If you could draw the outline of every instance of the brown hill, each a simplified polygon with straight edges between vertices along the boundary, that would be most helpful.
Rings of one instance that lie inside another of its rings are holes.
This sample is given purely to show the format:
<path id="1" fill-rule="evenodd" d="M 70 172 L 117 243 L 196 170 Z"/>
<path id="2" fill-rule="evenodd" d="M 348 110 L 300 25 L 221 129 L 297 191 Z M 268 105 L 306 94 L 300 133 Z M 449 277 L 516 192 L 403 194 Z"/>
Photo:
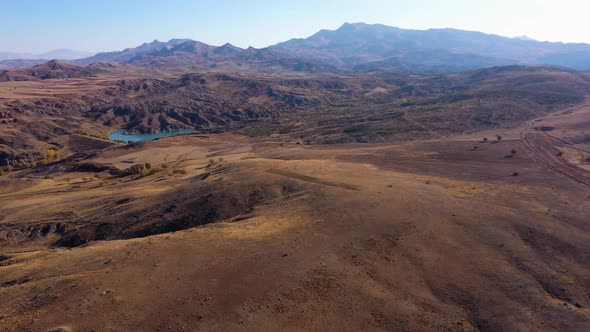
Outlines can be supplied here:
<path id="1" fill-rule="evenodd" d="M 97 70 L 93 68 L 85 68 L 66 63 L 56 60 L 52 60 L 43 64 L 40 64 L 28 69 L 17 69 L 0 72 L 0 81 L 22 81 L 39 80 L 54 79 L 77 78 L 91 77 L 97 73 Z"/>
<path id="2" fill-rule="evenodd" d="M 261 75 L 249 77 L 223 74 L 188 74 L 178 78 L 141 78 L 119 79 L 111 77 L 97 85 L 89 82 L 87 91 L 78 92 L 79 83 L 73 82 L 68 93 L 49 89 L 36 91 L 31 98 L 4 101 L 3 106 L 15 114 L 16 124 L 10 124 L 19 128 L 24 136 L 32 135 L 31 141 L 41 141 L 70 132 L 73 126 L 57 125 L 55 121 L 47 121 L 44 130 L 34 129 L 49 116 L 83 117 L 88 124 L 113 128 L 122 128 L 135 133 L 148 133 L 193 128 L 203 132 L 238 131 L 251 136 L 285 135 L 309 143 L 368 142 L 430 138 L 497 128 L 510 128 L 551 111 L 583 101 L 590 90 L 589 76 L 553 67 L 534 67 L 515 66 L 493 68 L 458 74 L 430 77 L 404 76 L 388 73 L 383 73 L 295 78 L 282 78 Z M 6 145 L 11 152 L 5 160 L 17 160 L 13 143 Z"/>
<path id="3" fill-rule="evenodd" d="M 302 146 L 278 137 L 264 140 L 228 135 L 195 135 L 117 147 L 107 147 L 34 169 L 17 172 L 0 179 L 0 297 L 1 327 L 9 331 L 192 330 L 242 330 L 507 331 L 529 329 L 544 331 L 587 331 L 590 326 L 586 290 L 589 280 L 588 187 L 557 173 L 539 161 L 533 136 L 531 149 L 518 133 L 525 127 L 503 133 L 505 138 L 497 143 L 479 143 L 480 135 L 396 144 Z M 135 174 L 111 172 L 147 163 L 153 167 Z M 588 106 L 580 118 L 588 118 Z M 548 156 L 556 153 L 549 145 Z M 518 152 L 506 159 L 510 150 Z"/>

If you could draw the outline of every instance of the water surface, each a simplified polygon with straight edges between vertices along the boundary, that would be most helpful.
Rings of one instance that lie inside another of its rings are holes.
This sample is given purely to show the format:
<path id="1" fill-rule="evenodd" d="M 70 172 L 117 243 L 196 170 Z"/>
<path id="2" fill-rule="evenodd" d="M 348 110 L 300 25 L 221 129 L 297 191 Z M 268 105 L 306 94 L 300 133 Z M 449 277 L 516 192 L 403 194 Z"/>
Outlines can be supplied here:
<path id="1" fill-rule="evenodd" d="M 154 140 L 159 138 L 175 136 L 179 135 L 188 134 L 196 131 L 193 129 L 189 129 L 173 131 L 148 134 L 127 134 L 125 129 L 121 129 L 115 131 L 108 136 L 108 140 L 118 141 L 122 141 L 127 143 L 134 142 L 141 142 Z"/>

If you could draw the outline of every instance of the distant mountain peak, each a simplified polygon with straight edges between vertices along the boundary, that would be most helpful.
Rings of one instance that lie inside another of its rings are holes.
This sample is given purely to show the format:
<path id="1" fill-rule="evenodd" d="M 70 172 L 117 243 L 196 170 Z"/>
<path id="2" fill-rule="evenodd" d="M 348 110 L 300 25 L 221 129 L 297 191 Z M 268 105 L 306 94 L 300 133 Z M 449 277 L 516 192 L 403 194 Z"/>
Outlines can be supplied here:
<path id="1" fill-rule="evenodd" d="M 58 60 L 57 59 L 53 59 L 43 64 L 40 64 L 33 67 L 33 68 L 46 67 L 52 70 L 56 70 L 70 67 L 74 67 L 74 66 Z"/>
<path id="2" fill-rule="evenodd" d="M 244 50 L 229 43 L 227 43 L 225 44 L 216 48 L 213 52 L 217 54 L 224 55 L 234 54 L 240 52 Z"/>
<path id="3" fill-rule="evenodd" d="M 523 36 L 517 36 L 512 38 L 514 39 L 524 41 L 538 41 L 525 35 L 521 35 Z"/>

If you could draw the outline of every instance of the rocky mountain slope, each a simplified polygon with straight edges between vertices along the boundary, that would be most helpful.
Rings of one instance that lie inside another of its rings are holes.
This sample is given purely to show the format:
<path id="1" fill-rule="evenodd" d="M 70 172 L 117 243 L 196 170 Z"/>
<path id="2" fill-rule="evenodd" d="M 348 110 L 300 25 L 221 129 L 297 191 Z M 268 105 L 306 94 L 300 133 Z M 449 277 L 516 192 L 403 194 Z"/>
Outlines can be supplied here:
<path id="1" fill-rule="evenodd" d="M 530 65 L 539 64 L 557 65 L 581 70 L 590 68 L 590 44 L 569 44 L 542 42 L 503 37 L 476 32 L 452 29 L 407 30 L 378 24 L 372 25 L 361 23 L 347 23 L 335 31 L 323 30 L 306 39 L 294 39 L 278 44 L 272 47 L 285 50 L 296 56 L 349 66 L 355 66 L 380 61 L 389 61 L 390 66 L 395 68 L 401 64 L 448 68 L 460 70 L 487 67 L 491 65 L 522 64 Z"/>

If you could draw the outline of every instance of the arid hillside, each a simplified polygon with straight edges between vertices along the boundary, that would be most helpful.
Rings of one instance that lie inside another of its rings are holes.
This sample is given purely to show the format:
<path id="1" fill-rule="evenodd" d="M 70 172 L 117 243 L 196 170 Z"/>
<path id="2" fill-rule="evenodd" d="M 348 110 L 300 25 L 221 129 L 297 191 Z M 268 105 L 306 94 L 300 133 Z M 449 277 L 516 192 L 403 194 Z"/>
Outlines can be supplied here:
<path id="1" fill-rule="evenodd" d="M 590 327 L 588 228 L 586 221 L 590 205 L 590 178 L 583 163 L 570 163 L 571 150 L 584 146 L 563 141 L 562 131 L 579 138 L 574 119 L 586 117 L 590 109 L 587 105 L 567 109 L 514 129 L 396 144 L 299 145 L 279 138 L 250 138 L 228 134 L 206 136 L 197 134 L 137 144 L 97 147 L 90 153 L 78 155 L 29 170 L 14 172 L 0 179 L 0 297 L 0 326 L 5 330 L 199 330 L 451 330 L 474 331 L 531 329 L 549 331 L 581 331 Z"/>
<path id="2" fill-rule="evenodd" d="M 313 75 L 279 78 L 260 74 L 248 76 L 219 73 L 163 75 L 145 68 L 110 64 L 95 64 L 82 69 L 98 73 L 95 77 L 0 83 L 0 156 L 0 165 L 17 165 L 22 162 L 39 161 L 51 146 L 66 149 L 70 133 L 106 138 L 109 132 L 119 128 L 136 133 L 158 132 L 192 128 L 203 133 L 235 132 L 258 137 L 281 135 L 305 144 L 398 141 L 429 138 L 496 128 L 511 128 L 554 110 L 582 102 L 590 90 L 590 80 L 587 75 L 553 67 L 526 67 L 518 66 L 500 67 L 442 76 L 408 76 L 384 72 L 348 75 Z"/>

